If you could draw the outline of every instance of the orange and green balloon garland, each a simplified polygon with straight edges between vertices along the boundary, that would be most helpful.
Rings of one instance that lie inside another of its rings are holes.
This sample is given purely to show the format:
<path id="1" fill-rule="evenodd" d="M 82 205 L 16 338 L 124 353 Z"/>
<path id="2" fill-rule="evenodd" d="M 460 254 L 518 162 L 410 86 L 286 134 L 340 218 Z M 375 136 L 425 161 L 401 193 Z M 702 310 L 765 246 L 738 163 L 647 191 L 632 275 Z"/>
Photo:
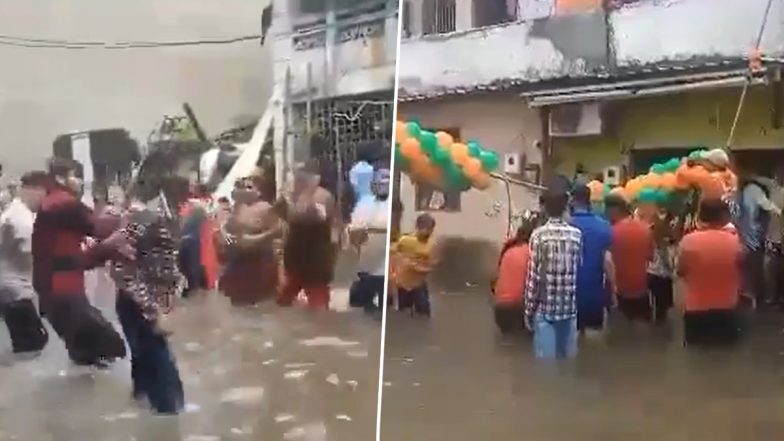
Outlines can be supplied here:
<path id="1" fill-rule="evenodd" d="M 456 140 L 446 132 L 434 132 L 423 130 L 417 122 L 405 122 L 397 121 L 395 131 L 395 167 L 401 170 L 417 182 L 428 183 L 440 189 L 466 191 L 472 188 L 483 190 L 491 185 L 490 174 L 498 169 L 499 159 L 496 152 L 484 149 L 477 141 L 463 143 Z"/>

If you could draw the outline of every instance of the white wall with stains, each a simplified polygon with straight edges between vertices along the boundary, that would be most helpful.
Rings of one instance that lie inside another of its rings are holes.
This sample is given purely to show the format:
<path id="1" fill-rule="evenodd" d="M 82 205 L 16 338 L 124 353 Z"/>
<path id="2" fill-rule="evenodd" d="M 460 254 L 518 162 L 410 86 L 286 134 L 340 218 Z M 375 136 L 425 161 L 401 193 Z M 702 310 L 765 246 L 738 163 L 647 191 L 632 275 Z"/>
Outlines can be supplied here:
<path id="1" fill-rule="evenodd" d="M 26 170 L 43 166 L 43 159 L 50 155 L 55 136 L 68 131 L 112 127 L 127 127 L 136 138 L 144 139 L 164 113 L 180 112 L 181 102 L 190 102 L 208 133 L 213 134 L 234 126 L 239 120 L 244 124 L 263 113 L 271 84 L 271 73 L 268 51 L 255 41 L 233 45 L 127 50 L 75 50 L 18 48 L 0 44 L 0 159 L 9 174 L 18 174 Z M 260 12 L 268 1 L 226 0 L 144 0 L 122 1 L 90 0 L 0 0 L 0 34 L 34 38 L 111 41 L 146 40 L 174 40 L 229 37 L 260 33 Z"/>
<path id="2" fill-rule="evenodd" d="M 664 1 L 642 1 L 623 7 L 611 14 L 610 23 L 613 33 L 615 54 L 619 65 L 642 64 L 662 61 L 717 56 L 726 57 L 747 56 L 754 45 L 762 23 L 767 0 L 668 0 Z M 784 1 L 773 0 L 762 42 L 762 54 L 784 55 Z"/>
<path id="3" fill-rule="evenodd" d="M 382 23 L 383 35 L 377 37 L 353 39 L 333 46 L 330 54 L 324 46 L 301 50 L 295 50 L 292 41 L 293 23 L 297 21 L 296 5 L 289 0 L 274 0 L 274 24 L 272 36 L 274 40 L 274 75 L 276 83 L 284 85 L 287 68 L 291 70 L 291 89 L 294 100 L 302 100 L 307 92 L 308 84 L 307 71 L 310 64 L 311 76 L 311 97 L 318 98 L 329 96 L 348 96 L 393 89 L 397 43 L 397 30 L 396 1 L 389 0 L 388 11 L 380 15 L 365 14 L 352 17 L 363 23 L 374 25 Z M 332 56 L 331 66 L 327 59 Z M 318 25 L 310 29 L 319 29 Z"/>

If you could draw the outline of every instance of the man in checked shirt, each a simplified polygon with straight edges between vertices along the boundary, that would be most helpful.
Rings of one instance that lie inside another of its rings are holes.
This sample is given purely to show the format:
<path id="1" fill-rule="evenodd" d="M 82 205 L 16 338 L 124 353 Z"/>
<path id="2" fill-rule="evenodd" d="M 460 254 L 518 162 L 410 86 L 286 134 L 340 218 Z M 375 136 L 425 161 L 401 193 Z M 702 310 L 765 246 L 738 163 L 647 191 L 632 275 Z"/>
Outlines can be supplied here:
<path id="1" fill-rule="evenodd" d="M 580 230 L 566 223 L 564 219 L 568 202 L 568 194 L 566 188 L 549 188 L 542 200 L 548 221 L 533 232 L 530 242 L 530 256 L 525 294 L 525 324 L 534 334 L 534 343 L 535 353 L 538 358 L 559 359 L 574 357 L 577 352 L 577 334 L 576 279 L 577 271 L 582 255 L 582 235 Z"/>
<path id="2" fill-rule="evenodd" d="M 169 227 L 170 222 L 161 210 L 152 203 L 145 204 L 135 197 L 123 215 L 123 229 L 136 246 L 137 255 L 135 260 L 118 260 L 114 262 L 112 274 L 118 291 L 116 303 L 116 310 L 131 352 L 131 372 L 133 383 L 133 397 L 140 401 L 147 401 L 157 414 L 177 414 L 184 405 L 183 387 L 175 361 L 167 340 L 168 333 L 162 322 L 171 308 L 172 300 L 181 293 L 183 287 L 182 278 L 177 265 L 177 243 Z"/>

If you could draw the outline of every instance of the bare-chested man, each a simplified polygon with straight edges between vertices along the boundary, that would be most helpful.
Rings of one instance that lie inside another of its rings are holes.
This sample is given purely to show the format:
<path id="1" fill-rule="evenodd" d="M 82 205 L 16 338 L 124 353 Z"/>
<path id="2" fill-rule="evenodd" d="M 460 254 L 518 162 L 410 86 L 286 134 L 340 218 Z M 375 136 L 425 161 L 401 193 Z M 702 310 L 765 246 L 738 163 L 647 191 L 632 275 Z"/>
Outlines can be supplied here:
<path id="1" fill-rule="evenodd" d="M 278 261 L 274 247 L 274 241 L 281 233 L 281 223 L 272 204 L 275 194 L 267 194 L 264 177 L 251 176 L 237 181 L 232 196 L 235 202 L 230 216 L 220 230 L 221 239 L 217 241 L 220 258 L 225 267 L 224 272 L 220 280 L 220 289 L 229 297 L 234 305 L 251 305 L 275 295 L 278 287 Z"/>
<path id="2" fill-rule="evenodd" d="M 320 186 L 320 176 L 317 163 L 309 162 L 298 169 L 295 173 L 293 190 L 287 212 L 288 231 L 284 244 L 284 267 L 285 279 L 277 302 L 283 306 L 291 305 L 300 291 L 304 291 L 308 299 L 309 306 L 313 309 L 328 309 L 330 297 L 330 285 L 332 281 L 337 248 L 332 239 L 333 225 L 337 208 L 334 197 L 329 191 Z"/>

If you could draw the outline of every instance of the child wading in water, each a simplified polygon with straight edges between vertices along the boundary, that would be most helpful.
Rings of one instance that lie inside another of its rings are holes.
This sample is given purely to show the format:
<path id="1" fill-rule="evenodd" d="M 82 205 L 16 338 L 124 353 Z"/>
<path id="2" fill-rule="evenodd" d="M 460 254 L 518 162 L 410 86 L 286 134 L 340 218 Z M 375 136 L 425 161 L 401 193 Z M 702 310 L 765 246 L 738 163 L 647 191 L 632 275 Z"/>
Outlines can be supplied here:
<path id="1" fill-rule="evenodd" d="M 430 317 L 431 311 L 427 278 L 435 265 L 432 236 L 436 225 L 435 219 L 427 213 L 418 216 L 415 225 L 416 229 L 415 233 L 401 236 L 394 248 L 397 257 L 396 274 L 396 279 L 398 302 L 398 309 L 402 311 L 408 310 L 415 314 Z"/>
<path id="2" fill-rule="evenodd" d="M 524 328 L 524 301 L 523 294 L 525 289 L 527 271 L 530 255 L 529 241 L 535 225 L 530 219 L 526 219 L 517 230 L 515 236 L 506 242 L 500 253 L 498 274 L 493 286 L 494 308 L 495 322 L 502 334 L 506 334 Z"/>

